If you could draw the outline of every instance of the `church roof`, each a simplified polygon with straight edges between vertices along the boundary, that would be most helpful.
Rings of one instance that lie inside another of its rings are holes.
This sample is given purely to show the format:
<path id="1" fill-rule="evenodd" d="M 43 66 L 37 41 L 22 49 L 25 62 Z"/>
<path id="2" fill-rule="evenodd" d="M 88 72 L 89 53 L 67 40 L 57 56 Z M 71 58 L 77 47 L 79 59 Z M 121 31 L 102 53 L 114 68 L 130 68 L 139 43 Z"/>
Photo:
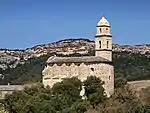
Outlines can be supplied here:
<path id="1" fill-rule="evenodd" d="M 108 60 L 101 57 L 91 56 L 76 57 L 60 57 L 52 56 L 54 57 L 50 57 L 47 61 L 47 63 L 91 63 L 96 62 L 94 63 L 101 62 L 112 62 Z"/>
<path id="2" fill-rule="evenodd" d="M 102 17 L 98 23 L 97 27 L 98 26 L 110 26 L 110 24 L 106 19 L 105 17 Z"/>

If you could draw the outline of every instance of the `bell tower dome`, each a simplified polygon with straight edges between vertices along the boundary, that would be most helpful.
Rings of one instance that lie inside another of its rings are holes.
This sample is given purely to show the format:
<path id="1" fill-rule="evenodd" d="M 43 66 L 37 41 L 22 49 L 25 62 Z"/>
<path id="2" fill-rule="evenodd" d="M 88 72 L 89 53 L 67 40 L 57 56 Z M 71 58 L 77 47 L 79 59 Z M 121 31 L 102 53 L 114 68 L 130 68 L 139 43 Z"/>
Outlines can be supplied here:
<path id="1" fill-rule="evenodd" d="M 102 17 L 98 23 L 96 28 L 97 32 L 96 30 L 95 41 L 95 55 L 101 57 L 102 57 L 110 61 L 112 61 L 112 36 L 110 32 L 110 24 L 106 19 L 105 17 Z"/>

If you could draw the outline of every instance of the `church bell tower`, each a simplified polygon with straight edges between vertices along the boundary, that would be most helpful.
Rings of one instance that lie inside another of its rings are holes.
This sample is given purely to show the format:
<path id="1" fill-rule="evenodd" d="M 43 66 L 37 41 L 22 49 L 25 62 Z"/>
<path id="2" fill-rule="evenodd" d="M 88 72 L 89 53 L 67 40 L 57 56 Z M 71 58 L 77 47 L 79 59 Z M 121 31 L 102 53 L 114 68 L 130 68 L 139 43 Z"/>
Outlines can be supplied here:
<path id="1" fill-rule="evenodd" d="M 110 33 L 110 25 L 108 21 L 107 21 L 105 17 L 102 17 L 98 23 L 96 28 L 95 43 L 95 53 L 96 57 L 102 57 L 110 61 L 112 61 L 112 35 Z"/>

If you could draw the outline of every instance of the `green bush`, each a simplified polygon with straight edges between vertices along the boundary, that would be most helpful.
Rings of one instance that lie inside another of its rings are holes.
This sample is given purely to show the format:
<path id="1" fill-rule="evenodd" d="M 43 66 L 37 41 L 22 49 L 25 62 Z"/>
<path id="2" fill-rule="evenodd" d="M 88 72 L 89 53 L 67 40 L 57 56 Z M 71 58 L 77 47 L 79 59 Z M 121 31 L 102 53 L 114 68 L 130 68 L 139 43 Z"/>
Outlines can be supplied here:
<path id="1" fill-rule="evenodd" d="M 130 86 L 126 86 L 118 88 L 115 91 L 114 95 L 113 95 L 105 101 L 97 106 L 96 107 L 95 109 L 90 109 L 85 113 L 140 113 L 139 110 L 139 109 L 141 105 L 141 104 L 137 96 L 133 90 L 128 87 Z"/>
<path id="2" fill-rule="evenodd" d="M 126 79 L 121 77 L 117 77 L 116 79 L 115 77 L 115 85 L 114 83 L 115 87 L 116 88 L 123 87 L 127 84 L 127 80 Z"/>
<path id="3" fill-rule="evenodd" d="M 90 76 L 86 78 L 88 79 L 83 82 L 85 87 L 85 95 L 87 96 L 87 100 L 91 102 L 89 103 L 94 107 L 100 103 L 101 103 L 106 99 L 106 95 L 104 91 L 104 89 L 102 85 L 105 83 L 101 81 L 99 77 L 98 79 L 96 76 Z"/>
<path id="4" fill-rule="evenodd" d="M 72 78 L 66 78 L 62 80 L 62 81 L 55 84 L 52 88 L 48 87 L 45 87 L 41 84 L 33 85 L 29 87 L 25 87 L 23 91 L 16 91 L 11 94 L 7 94 L 4 99 L 3 103 L 4 107 L 8 112 L 13 113 L 84 113 L 90 106 L 97 105 L 100 103 L 104 102 L 106 98 L 103 87 L 102 86 L 103 82 L 98 78 L 94 76 L 92 76 L 87 78 L 87 80 L 82 83 L 79 79 L 74 77 Z M 80 95 L 82 88 L 83 83 L 85 86 L 85 94 L 87 98 L 84 101 Z"/>

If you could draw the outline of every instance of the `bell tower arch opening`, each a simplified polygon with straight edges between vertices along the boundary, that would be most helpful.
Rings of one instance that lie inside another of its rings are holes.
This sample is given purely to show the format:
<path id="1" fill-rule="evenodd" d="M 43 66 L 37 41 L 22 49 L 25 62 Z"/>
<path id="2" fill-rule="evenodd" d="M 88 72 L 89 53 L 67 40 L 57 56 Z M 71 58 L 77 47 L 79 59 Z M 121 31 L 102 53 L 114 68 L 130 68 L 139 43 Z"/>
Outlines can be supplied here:
<path id="1" fill-rule="evenodd" d="M 100 27 L 99 31 L 101 31 L 98 33 L 102 33 L 102 29 Z"/>

